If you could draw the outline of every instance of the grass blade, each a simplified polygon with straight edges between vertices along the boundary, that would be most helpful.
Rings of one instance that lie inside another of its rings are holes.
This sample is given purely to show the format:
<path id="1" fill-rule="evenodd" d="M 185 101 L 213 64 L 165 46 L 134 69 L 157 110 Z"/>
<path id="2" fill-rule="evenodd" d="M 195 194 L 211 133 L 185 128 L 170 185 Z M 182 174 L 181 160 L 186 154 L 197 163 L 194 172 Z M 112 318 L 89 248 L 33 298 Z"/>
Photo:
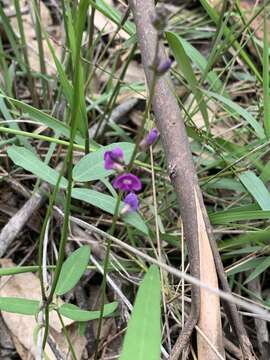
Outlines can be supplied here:
<path id="1" fill-rule="evenodd" d="M 195 76 L 191 65 L 189 59 L 179 38 L 175 33 L 171 32 L 167 32 L 166 35 L 169 45 L 172 50 L 179 67 L 189 85 L 191 90 L 195 97 L 196 101 L 204 120 L 206 128 L 209 128 L 209 121 L 208 117 L 207 106 L 204 100 L 203 95 L 199 87 L 199 85 Z"/>
<path id="2" fill-rule="evenodd" d="M 253 271 L 252 272 L 245 281 L 244 284 L 245 284 L 251 281 L 257 277 L 262 273 L 267 270 L 270 265 L 270 256 L 269 256 L 265 258 L 260 258 L 260 261 L 256 266 L 255 270 Z"/>
<path id="3" fill-rule="evenodd" d="M 263 41 L 263 106 L 264 112 L 263 116 L 264 124 L 265 131 L 267 138 L 270 138 L 270 107 L 269 100 L 270 102 L 269 91 L 269 52 L 268 31 L 268 22 L 267 20 L 268 18 L 266 14 L 266 9 L 264 12 L 264 25 L 263 30 L 264 28 L 263 34 L 264 32 Z"/>
<path id="4" fill-rule="evenodd" d="M 243 184 L 249 192 L 255 199 L 260 206 L 262 210 L 270 210 L 270 194 L 266 187 L 260 178 L 256 176 L 253 172 L 249 171 L 246 171 L 239 176 L 240 179 Z"/>
<path id="5" fill-rule="evenodd" d="M 247 110 L 243 108 L 239 105 L 231 100 L 223 96 L 210 91 L 205 91 L 204 89 L 204 91 L 209 97 L 213 97 L 224 105 L 227 105 L 223 107 L 227 112 L 229 107 L 232 111 L 230 114 L 235 117 L 234 112 L 235 112 L 247 121 L 252 127 L 260 139 L 264 139 L 265 137 L 264 129 L 262 127 L 254 117 Z"/>

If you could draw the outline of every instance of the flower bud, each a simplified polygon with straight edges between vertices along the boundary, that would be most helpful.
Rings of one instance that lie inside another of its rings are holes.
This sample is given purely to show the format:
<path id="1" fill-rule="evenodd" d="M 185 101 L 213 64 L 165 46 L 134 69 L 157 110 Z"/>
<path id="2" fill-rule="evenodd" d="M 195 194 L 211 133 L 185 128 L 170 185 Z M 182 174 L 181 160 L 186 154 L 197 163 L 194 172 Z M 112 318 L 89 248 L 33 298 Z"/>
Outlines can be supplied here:
<path id="1" fill-rule="evenodd" d="M 166 73 L 171 67 L 172 63 L 172 61 L 169 57 L 166 61 L 158 63 L 160 64 L 158 65 L 156 70 L 158 75 L 162 75 Z"/>
<path id="2" fill-rule="evenodd" d="M 133 211 L 137 211 L 139 206 L 139 201 L 137 195 L 132 192 L 131 191 L 124 199 L 124 203 L 125 205 L 121 211 L 121 215 L 122 215 L 129 212 Z"/>
<path id="3" fill-rule="evenodd" d="M 142 150 L 146 150 L 148 148 L 157 140 L 158 136 L 158 132 L 157 128 L 153 128 L 144 139 L 140 142 L 140 146 Z"/>

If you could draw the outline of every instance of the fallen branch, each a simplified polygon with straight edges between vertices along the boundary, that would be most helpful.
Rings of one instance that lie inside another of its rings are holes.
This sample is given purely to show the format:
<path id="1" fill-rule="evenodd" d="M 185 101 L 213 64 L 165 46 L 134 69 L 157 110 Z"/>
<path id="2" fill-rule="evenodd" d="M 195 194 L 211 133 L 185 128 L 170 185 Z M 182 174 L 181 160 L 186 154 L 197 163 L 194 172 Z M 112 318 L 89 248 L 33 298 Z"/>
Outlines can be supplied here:
<path id="1" fill-rule="evenodd" d="M 194 166 L 187 136 L 179 107 L 176 99 L 172 90 L 173 86 L 167 73 L 157 80 L 152 104 L 157 124 L 161 134 L 161 138 L 168 166 L 168 170 L 178 201 L 184 228 L 184 234 L 188 250 L 191 275 L 201 280 L 213 288 L 217 287 L 217 273 L 223 290 L 230 293 L 230 290 L 216 244 L 212 236 L 211 228 L 203 200 Z M 192 306 L 190 315 L 175 345 L 171 355 L 171 360 L 176 360 L 187 344 L 194 328 L 198 321 L 203 332 L 207 333 L 218 352 L 224 355 L 221 324 L 219 298 L 210 295 L 202 289 L 198 289 L 192 286 Z M 138 40 L 141 52 L 143 65 L 149 88 L 153 77 L 151 68 L 155 54 L 156 38 L 156 30 L 151 23 L 155 8 L 153 0 L 130 0 L 129 2 L 133 13 L 137 31 Z M 252 347 L 246 333 L 241 319 L 234 304 L 228 304 L 224 307 L 233 328 L 239 340 L 245 360 L 254 358 Z M 204 340 L 198 335 L 198 356 L 202 359 L 216 359 L 216 355 Z M 161 64 L 167 61 L 164 45 L 160 44 L 159 49 L 159 60 Z"/>

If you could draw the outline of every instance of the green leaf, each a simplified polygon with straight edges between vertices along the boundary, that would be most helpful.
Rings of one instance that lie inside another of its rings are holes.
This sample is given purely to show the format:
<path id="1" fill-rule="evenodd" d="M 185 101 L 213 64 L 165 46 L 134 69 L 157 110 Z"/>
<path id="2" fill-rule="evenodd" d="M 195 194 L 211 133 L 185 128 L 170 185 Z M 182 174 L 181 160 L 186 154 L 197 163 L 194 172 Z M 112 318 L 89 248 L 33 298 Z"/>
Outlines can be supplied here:
<path id="1" fill-rule="evenodd" d="M 255 131 L 257 135 L 260 139 L 264 139 L 265 135 L 264 131 L 262 127 L 252 115 L 252 114 L 245 109 L 241 107 L 241 106 L 229 99 L 223 96 L 210 91 L 203 90 L 203 92 L 207 94 L 210 97 L 217 99 L 217 100 L 225 105 L 224 108 L 226 111 L 229 107 L 232 111 L 229 115 L 234 116 L 234 112 L 235 112 L 247 121 L 252 127 Z"/>
<path id="2" fill-rule="evenodd" d="M 90 153 L 85 156 L 74 166 L 73 173 L 73 181 L 83 182 L 97 180 L 104 178 L 116 172 L 112 170 L 107 171 L 104 167 L 104 155 L 105 151 L 108 151 L 113 149 L 117 146 L 123 150 L 125 162 L 128 163 L 131 158 L 134 148 L 134 144 L 125 142 L 118 143 L 114 143 L 109 145 Z"/>
<path id="3" fill-rule="evenodd" d="M 207 61 L 203 55 L 194 47 L 186 40 L 178 35 L 177 36 L 177 37 L 184 49 L 186 53 L 192 61 L 200 70 L 203 74 L 207 66 Z M 223 84 L 217 75 L 214 71 L 209 71 L 206 76 L 206 78 L 211 85 L 214 90 L 218 92 L 223 88 Z M 173 34 L 176 36 L 175 32 Z"/>
<path id="4" fill-rule="evenodd" d="M 241 210 L 241 208 L 238 208 L 238 210 L 222 211 L 214 213 L 210 213 L 209 216 L 210 220 L 213 225 L 232 223 L 230 222 L 243 221 L 254 220 L 265 219 L 269 219 L 270 215 L 270 211 L 258 210 Z"/>
<path id="5" fill-rule="evenodd" d="M 66 293 L 74 287 L 78 282 L 85 271 L 89 262 L 90 252 L 90 247 L 87 245 L 81 247 L 72 253 L 64 262 L 62 267 L 57 285 L 55 292 L 58 295 L 62 295 Z"/>
<path id="6" fill-rule="evenodd" d="M 245 62 L 255 75 L 261 84 L 262 82 L 262 78 L 260 73 L 257 69 L 256 64 L 252 62 L 252 61 L 248 55 L 243 48 L 243 45 L 239 43 L 234 35 L 233 36 L 234 33 L 229 27 L 223 24 L 223 30 L 224 36 L 227 42 L 227 43 L 232 44 L 239 54 L 240 56 Z M 216 11 L 214 7 L 210 5 L 208 0 L 200 0 L 201 5 L 202 5 L 213 22 L 218 26 L 219 26 L 220 22 L 220 14 Z"/>
<path id="7" fill-rule="evenodd" d="M 263 116 L 265 132 L 267 136 L 268 140 L 270 137 L 270 107 L 269 100 L 270 102 L 269 90 L 269 54 L 268 23 L 268 15 L 266 11 L 264 11 L 264 16 L 263 37 L 263 107 L 264 111 L 263 112 Z"/>
<path id="8" fill-rule="evenodd" d="M 255 199 L 260 206 L 262 210 L 270 210 L 270 196 L 269 192 L 260 178 L 255 175 L 252 171 L 246 171 L 240 175 L 240 179 L 243 184 L 249 192 Z"/>
<path id="9" fill-rule="evenodd" d="M 152 265 L 149 269 L 140 285 L 131 317 L 128 323 L 128 328 L 124 340 L 123 349 L 119 360 L 160 360 L 161 335 L 160 315 L 160 281 L 159 270 L 157 266 Z"/>
<path id="10" fill-rule="evenodd" d="M 260 259 L 260 263 L 256 265 L 256 266 L 255 270 L 251 273 L 245 281 L 244 284 L 248 283 L 249 282 L 257 277 L 266 270 L 270 265 L 270 256 L 269 256 L 265 258 L 258 258 Z"/>
<path id="11" fill-rule="evenodd" d="M 26 315 L 36 315 L 39 309 L 39 301 L 13 297 L 0 297 L 0 310 L 8 312 L 21 314 Z"/>
<path id="12" fill-rule="evenodd" d="M 83 322 L 98 319 L 100 316 L 100 311 L 90 311 L 82 310 L 78 307 L 76 305 L 70 304 L 63 304 L 59 309 L 59 313 L 64 316 L 73 320 Z M 117 301 L 112 303 L 106 304 L 104 305 L 104 309 L 103 316 L 105 317 L 113 313 L 116 309 L 118 305 Z"/>
<path id="13" fill-rule="evenodd" d="M 241 272 L 248 271 L 257 267 L 261 261 L 261 259 L 255 258 L 239 264 L 239 265 L 234 266 L 233 268 L 226 272 L 228 276 L 231 276 Z"/>
<path id="14" fill-rule="evenodd" d="M 253 231 L 247 232 L 243 235 L 235 236 L 229 239 L 223 240 L 219 242 L 219 248 L 223 250 L 223 249 L 227 249 L 236 247 L 249 244 L 251 243 L 260 245 L 266 243 L 267 245 L 270 237 L 270 230 L 256 230 L 258 231 Z"/>
<path id="15" fill-rule="evenodd" d="M 72 105 L 73 95 L 73 87 L 66 75 L 65 71 L 61 63 L 56 55 L 54 48 L 50 41 L 49 37 L 46 31 L 43 31 L 43 33 L 49 49 L 53 58 L 55 65 L 57 69 L 57 75 L 58 73 L 60 83 L 63 89 L 63 91 L 69 104 Z"/>
<path id="16" fill-rule="evenodd" d="M 12 160 L 15 164 L 21 167 L 35 175 L 41 179 L 53 185 L 56 185 L 59 176 L 58 172 L 50 167 L 42 161 L 33 153 L 29 150 L 15 145 L 11 145 L 7 150 L 8 155 Z M 62 176 L 60 183 L 60 187 L 65 188 L 67 187 L 67 180 Z"/>
<path id="17" fill-rule="evenodd" d="M 7 120 L 6 124 L 5 125 L 12 129 L 19 130 L 21 130 L 20 129 L 19 125 L 15 122 L 9 122 L 8 120 L 12 119 L 12 117 L 7 106 L 6 105 L 6 100 L 1 96 L 2 94 L 2 90 L 0 89 L 0 110 L 5 120 Z M 27 139 L 26 139 L 22 136 L 17 136 L 19 140 L 21 145 L 27 147 L 25 148 L 31 149 L 31 146 Z"/>
<path id="18" fill-rule="evenodd" d="M 222 179 L 216 178 L 218 179 L 214 179 L 206 184 L 206 187 L 212 189 L 224 189 L 236 191 L 241 192 L 246 192 L 246 191 L 242 184 L 238 181 L 234 179 L 228 178 L 220 178 Z"/>
<path id="19" fill-rule="evenodd" d="M 70 128 L 66 125 L 57 119 L 49 115 L 44 112 L 33 107 L 19 100 L 4 96 L 5 98 L 15 106 L 19 108 L 26 113 L 29 114 L 30 118 L 35 121 L 39 122 L 47 126 L 51 129 L 52 129 L 57 133 L 64 135 L 67 139 L 69 139 L 70 133 Z M 77 144 L 84 144 L 84 141 L 82 137 L 78 134 L 77 134 L 75 138 Z"/>
<path id="20" fill-rule="evenodd" d="M 96 207 L 113 215 L 115 210 L 117 200 L 113 197 L 103 193 L 88 189 L 82 188 L 74 188 L 72 191 L 72 197 L 76 199 L 84 201 Z M 133 226 L 148 236 L 148 229 L 144 222 L 140 216 L 137 212 L 130 212 L 125 214 L 122 218 L 123 218 L 124 222 Z M 121 202 L 120 207 L 120 212 L 124 206 L 124 202 Z"/>
<path id="21" fill-rule="evenodd" d="M 101 12 L 104 15 L 118 25 L 120 25 L 121 24 L 122 16 L 119 12 L 103 0 L 90 0 L 91 5 Z M 132 36 L 132 35 L 136 34 L 136 29 L 134 24 L 128 20 L 122 25 L 123 30 L 125 30 L 128 34 Z"/>
<path id="22" fill-rule="evenodd" d="M 166 35 L 169 45 L 172 50 L 178 65 L 182 72 L 189 85 L 191 90 L 195 97 L 196 101 L 204 120 L 205 124 L 208 129 L 209 123 L 208 117 L 207 106 L 204 100 L 203 95 L 200 89 L 188 57 L 187 56 L 183 46 L 182 45 L 181 40 L 175 33 L 171 32 L 167 32 Z"/>

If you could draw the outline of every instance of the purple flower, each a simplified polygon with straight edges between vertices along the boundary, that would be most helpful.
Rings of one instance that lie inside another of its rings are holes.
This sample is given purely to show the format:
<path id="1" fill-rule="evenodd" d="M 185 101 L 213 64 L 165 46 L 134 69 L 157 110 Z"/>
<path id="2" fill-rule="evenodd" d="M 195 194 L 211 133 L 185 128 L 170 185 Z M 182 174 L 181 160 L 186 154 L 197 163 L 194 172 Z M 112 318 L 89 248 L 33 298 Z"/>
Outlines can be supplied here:
<path id="1" fill-rule="evenodd" d="M 142 186 L 140 179 L 135 175 L 134 175 L 131 173 L 125 173 L 118 176 L 118 177 L 114 179 L 112 183 L 114 187 L 115 188 L 120 190 L 129 192 L 141 190 Z"/>
<path id="2" fill-rule="evenodd" d="M 141 141 L 140 146 L 143 150 L 145 150 L 150 146 L 156 141 L 158 136 L 158 132 L 157 128 L 153 128 L 143 140 Z"/>
<path id="3" fill-rule="evenodd" d="M 120 170 L 120 167 L 123 168 L 121 164 L 123 164 L 124 159 L 124 155 L 123 150 L 119 147 L 117 147 L 110 151 L 106 151 L 104 154 L 104 166 L 106 170 L 112 170 L 110 169 Z"/>
<path id="4" fill-rule="evenodd" d="M 131 192 L 124 198 L 124 201 L 125 205 L 122 210 L 121 213 L 122 214 L 133 211 L 137 211 L 139 206 L 139 202 L 138 198 L 136 194 Z"/>
<path id="5" fill-rule="evenodd" d="M 146 144 L 149 146 L 153 144 L 157 139 L 158 135 L 158 131 L 157 128 L 153 128 L 149 133 L 146 138 Z"/>
<path id="6" fill-rule="evenodd" d="M 172 64 L 172 60 L 169 58 L 165 61 L 160 63 L 157 68 L 157 72 L 159 75 L 163 75 L 165 73 L 170 69 Z"/>

